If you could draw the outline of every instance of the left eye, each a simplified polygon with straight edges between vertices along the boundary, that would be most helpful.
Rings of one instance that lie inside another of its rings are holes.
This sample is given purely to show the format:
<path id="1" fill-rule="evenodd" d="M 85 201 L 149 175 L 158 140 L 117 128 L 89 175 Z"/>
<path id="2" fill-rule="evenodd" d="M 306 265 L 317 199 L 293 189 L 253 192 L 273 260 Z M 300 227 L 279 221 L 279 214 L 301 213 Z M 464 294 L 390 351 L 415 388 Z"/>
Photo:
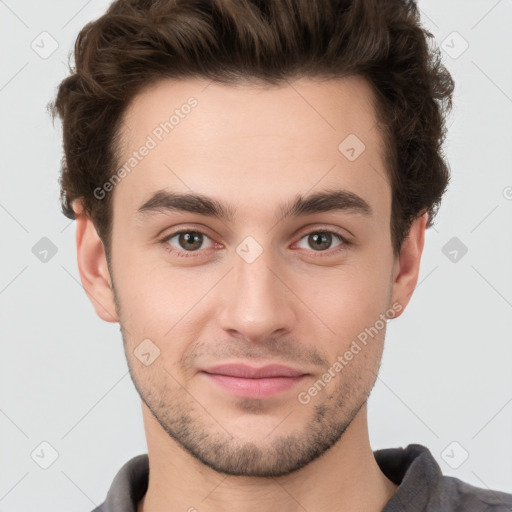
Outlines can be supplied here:
<path id="1" fill-rule="evenodd" d="M 323 251 L 330 248 L 334 238 L 338 239 L 341 242 L 337 245 L 342 245 L 347 244 L 346 240 L 338 234 L 330 232 L 319 231 L 317 232 L 311 232 L 300 239 L 305 240 L 309 247 L 300 247 L 305 249 L 312 248 L 316 251 Z"/>

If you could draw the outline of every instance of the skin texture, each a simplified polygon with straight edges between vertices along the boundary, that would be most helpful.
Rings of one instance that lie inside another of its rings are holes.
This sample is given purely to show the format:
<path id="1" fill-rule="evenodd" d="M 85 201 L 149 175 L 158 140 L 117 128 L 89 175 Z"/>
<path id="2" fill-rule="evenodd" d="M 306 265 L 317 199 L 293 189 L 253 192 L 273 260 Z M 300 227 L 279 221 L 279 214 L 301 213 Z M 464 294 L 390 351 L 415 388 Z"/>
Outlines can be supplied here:
<path id="1" fill-rule="evenodd" d="M 378 373 L 385 335 L 385 322 L 376 323 L 390 308 L 395 318 L 403 312 L 417 283 L 427 215 L 417 217 L 398 257 L 393 256 L 390 231 L 391 191 L 384 164 L 384 155 L 369 85 L 360 77 L 321 81 L 303 78 L 276 88 L 251 84 L 228 86 L 197 80 L 157 82 L 137 96 L 125 112 L 120 163 L 127 161 L 161 122 L 193 96 L 198 104 L 114 187 L 112 253 L 110 267 L 92 221 L 83 213 L 76 220 L 77 257 L 82 283 L 98 315 L 105 321 L 120 323 L 130 373 L 141 398 L 151 471 L 148 491 L 138 510 L 148 512 L 183 510 L 216 511 L 381 510 L 397 488 L 377 467 L 369 442 L 366 403 Z M 200 369 L 227 362 L 243 362 L 257 367 L 277 362 L 303 371 L 307 376 L 293 388 L 266 399 L 238 397 L 210 382 Z M 137 215 L 137 210 L 157 189 L 186 193 L 198 193 L 228 204 L 235 214 L 231 221 L 188 212 L 167 211 L 152 215 Z M 279 205 L 302 195 L 340 188 L 361 196 L 371 207 L 371 216 L 343 210 L 280 219 Z M 355 356 L 307 403 L 300 403 L 299 392 L 307 392 L 366 329 L 384 323 Z M 337 146 L 351 133 L 365 143 L 365 150 L 351 162 Z M 241 257 L 236 248 L 250 235 L 263 251 L 251 264 Z M 147 366 L 136 357 L 136 348 L 147 338 L 161 353 Z M 180 230 L 204 234 L 192 251 L 180 235 L 168 238 Z M 328 231 L 334 233 L 319 251 L 312 236 Z M 336 233 L 351 243 L 345 246 Z"/>

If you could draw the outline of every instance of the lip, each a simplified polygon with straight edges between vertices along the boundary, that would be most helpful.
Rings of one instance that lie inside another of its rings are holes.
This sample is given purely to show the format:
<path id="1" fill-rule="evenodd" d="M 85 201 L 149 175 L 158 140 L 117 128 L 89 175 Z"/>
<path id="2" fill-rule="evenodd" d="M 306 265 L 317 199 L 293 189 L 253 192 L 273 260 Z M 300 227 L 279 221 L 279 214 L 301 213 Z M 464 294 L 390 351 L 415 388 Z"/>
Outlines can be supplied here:
<path id="1" fill-rule="evenodd" d="M 259 367 L 254 367 L 244 364 L 223 364 L 203 369 L 204 372 L 208 373 L 249 379 L 275 377 L 297 377 L 302 375 L 306 375 L 306 372 L 282 365 L 278 364 L 272 364 Z"/>
<path id="2" fill-rule="evenodd" d="M 229 393 L 239 397 L 263 399 L 271 397 L 284 392 L 292 388 L 305 378 L 308 374 L 302 371 L 285 366 L 276 364 L 272 364 L 257 368 L 242 364 L 224 364 L 207 368 L 201 372 L 207 379 Z"/>

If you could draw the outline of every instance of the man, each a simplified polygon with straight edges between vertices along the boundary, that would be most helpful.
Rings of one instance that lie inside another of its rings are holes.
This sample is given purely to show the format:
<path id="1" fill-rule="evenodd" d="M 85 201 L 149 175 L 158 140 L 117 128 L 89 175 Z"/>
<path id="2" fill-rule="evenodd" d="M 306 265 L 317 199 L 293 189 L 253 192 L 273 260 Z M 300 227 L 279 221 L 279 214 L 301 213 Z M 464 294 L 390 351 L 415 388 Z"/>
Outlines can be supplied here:
<path id="1" fill-rule="evenodd" d="M 444 116 L 451 105 L 452 79 L 428 44 L 414 3 L 397 0 L 318 0 L 114 1 L 104 16 L 83 28 L 75 47 L 76 71 L 61 83 L 53 110 L 63 121 L 65 159 L 61 182 L 64 214 L 76 219 L 77 255 L 82 284 L 101 319 L 120 324 L 130 374 L 141 397 L 148 452 L 127 462 L 117 475 L 99 512 L 217 511 L 385 511 L 512 510 L 512 495 L 473 487 L 457 479 L 443 476 L 428 448 L 418 445 L 372 452 L 368 436 L 367 401 L 378 374 L 387 322 L 403 313 L 416 286 L 426 229 L 432 222 L 450 177 L 440 149 L 445 135 Z"/>

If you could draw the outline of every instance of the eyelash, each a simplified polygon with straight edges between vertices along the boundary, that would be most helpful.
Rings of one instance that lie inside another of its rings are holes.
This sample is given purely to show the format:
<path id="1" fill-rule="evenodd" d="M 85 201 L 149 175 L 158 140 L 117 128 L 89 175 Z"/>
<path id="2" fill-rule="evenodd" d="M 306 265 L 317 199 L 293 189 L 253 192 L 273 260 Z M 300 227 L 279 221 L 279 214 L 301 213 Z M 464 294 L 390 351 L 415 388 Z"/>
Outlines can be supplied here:
<path id="1" fill-rule="evenodd" d="M 193 257 L 207 249 L 199 249 L 195 251 L 190 251 L 178 250 L 170 245 L 168 242 L 176 236 L 185 233 L 200 234 L 207 238 L 211 238 L 207 234 L 199 230 L 193 229 L 186 229 L 174 232 L 168 235 L 161 241 L 166 251 L 181 258 Z M 299 239 L 299 241 L 312 234 L 330 234 L 337 238 L 341 241 L 341 245 L 336 248 L 324 251 L 311 251 L 317 253 L 316 257 L 320 257 L 331 256 L 346 249 L 353 244 L 343 236 L 336 232 L 328 230 L 316 229 L 303 234 Z"/>

